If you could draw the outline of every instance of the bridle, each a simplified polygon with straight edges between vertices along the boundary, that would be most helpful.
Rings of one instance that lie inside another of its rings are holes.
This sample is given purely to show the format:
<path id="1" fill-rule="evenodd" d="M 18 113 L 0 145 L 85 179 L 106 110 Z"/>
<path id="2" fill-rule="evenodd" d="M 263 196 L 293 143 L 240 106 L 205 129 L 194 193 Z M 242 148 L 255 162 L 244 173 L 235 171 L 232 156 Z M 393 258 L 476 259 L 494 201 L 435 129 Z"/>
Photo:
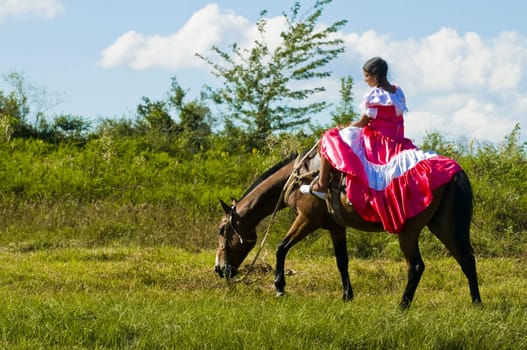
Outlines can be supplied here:
<path id="1" fill-rule="evenodd" d="M 226 279 L 230 279 L 232 271 L 232 266 L 229 261 L 227 245 L 232 236 L 230 228 L 234 231 L 231 224 L 232 213 L 229 220 L 225 220 L 222 229 L 221 233 L 223 237 L 223 241 L 221 249 L 223 253 L 223 267 L 220 266 Z"/>
<path id="2" fill-rule="evenodd" d="M 233 218 L 236 211 L 235 205 L 232 205 L 228 219 L 223 219 L 223 226 L 220 234 L 223 236 L 223 240 L 221 249 L 223 253 L 223 259 L 224 263 L 222 268 L 223 268 L 225 278 L 228 280 L 230 279 L 232 272 L 232 266 L 230 262 L 228 251 L 228 242 L 232 239 L 233 233 L 238 235 L 241 244 L 247 243 L 251 244 L 252 243 L 256 244 L 257 238 L 251 239 L 243 238 L 243 237 L 239 230 L 235 227 Z"/>

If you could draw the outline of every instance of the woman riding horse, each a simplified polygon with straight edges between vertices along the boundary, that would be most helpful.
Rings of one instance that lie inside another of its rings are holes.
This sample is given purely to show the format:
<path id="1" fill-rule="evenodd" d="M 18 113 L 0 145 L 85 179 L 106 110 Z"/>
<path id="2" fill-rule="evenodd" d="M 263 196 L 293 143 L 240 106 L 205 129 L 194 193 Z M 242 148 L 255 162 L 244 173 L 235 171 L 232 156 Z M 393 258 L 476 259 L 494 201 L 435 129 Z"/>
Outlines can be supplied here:
<path id="1" fill-rule="evenodd" d="M 253 183 L 239 201 L 233 201 L 231 206 L 220 200 L 224 213 L 220 226 L 215 268 L 219 276 L 232 278 L 257 241 L 256 228 L 264 218 L 286 207 L 290 207 L 296 214 L 296 218 L 276 251 L 275 285 L 278 296 L 285 294 L 285 258 L 291 248 L 309 234 L 320 228 L 327 229 L 330 233 L 342 282 L 344 300 L 353 300 L 353 292 L 349 278 L 346 233 L 346 226 L 369 232 L 389 231 L 396 234 L 407 264 L 407 284 L 400 302 L 401 309 L 409 307 L 425 268 L 419 247 L 419 234 L 425 226 L 438 237 L 457 261 L 468 280 L 471 297 L 474 304 L 481 304 L 474 254 L 470 241 L 470 229 L 473 207 L 473 197 L 469 179 L 456 162 L 431 152 L 420 151 L 404 135 L 402 114 L 406 109 L 405 99 L 401 88 L 388 82 L 386 61 L 375 57 L 364 65 L 365 80 L 373 88 L 365 97 L 362 119 L 346 128 L 329 130 L 322 138 L 320 155 L 312 150 L 299 159 L 288 159 L 271 168 Z M 337 195 L 339 203 L 330 205 L 324 201 L 331 178 L 333 187 L 340 187 L 335 176 L 330 178 L 331 166 L 346 174 L 347 194 Z M 337 221 L 335 207 L 340 214 Z M 318 178 L 312 175 L 320 170 Z"/>

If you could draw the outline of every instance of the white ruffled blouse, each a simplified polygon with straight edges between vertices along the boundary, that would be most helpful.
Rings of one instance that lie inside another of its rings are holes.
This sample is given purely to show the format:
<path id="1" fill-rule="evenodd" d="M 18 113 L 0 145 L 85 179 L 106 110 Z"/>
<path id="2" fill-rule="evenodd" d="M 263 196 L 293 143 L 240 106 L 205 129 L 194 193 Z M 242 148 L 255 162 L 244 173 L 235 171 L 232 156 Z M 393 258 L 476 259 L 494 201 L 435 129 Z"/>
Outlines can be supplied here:
<path id="1" fill-rule="evenodd" d="M 396 91 L 393 93 L 387 91 L 381 88 L 376 87 L 371 89 L 369 92 L 365 94 L 362 101 L 360 105 L 361 114 L 365 114 L 371 118 L 375 119 L 377 115 L 377 110 L 376 106 L 387 106 L 394 105 L 396 110 L 396 114 L 399 116 L 408 110 L 406 106 L 406 99 L 404 93 L 400 87 L 396 85 Z"/>

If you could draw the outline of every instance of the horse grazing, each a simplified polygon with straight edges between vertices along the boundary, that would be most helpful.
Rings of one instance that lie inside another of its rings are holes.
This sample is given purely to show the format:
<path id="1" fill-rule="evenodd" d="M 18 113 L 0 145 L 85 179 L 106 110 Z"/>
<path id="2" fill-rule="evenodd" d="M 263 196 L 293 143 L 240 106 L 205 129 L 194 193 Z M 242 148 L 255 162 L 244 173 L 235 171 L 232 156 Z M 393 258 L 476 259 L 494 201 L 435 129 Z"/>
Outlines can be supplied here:
<path id="1" fill-rule="evenodd" d="M 384 232 L 382 224 L 363 220 L 355 211 L 340 188 L 339 173 L 333 171 L 328 203 L 313 196 L 300 193 L 299 186 L 312 181 L 318 170 L 320 160 L 318 152 L 312 150 L 301 157 L 290 157 L 272 167 L 258 178 L 248 189 L 241 199 L 229 205 L 220 199 L 224 212 L 219 228 L 219 238 L 214 271 L 221 277 L 231 278 L 236 275 L 240 266 L 257 242 L 256 227 L 263 219 L 288 206 L 296 213 L 296 217 L 286 236 L 278 246 L 276 253 L 275 286 L 278 297 L 284 294 L 286 285 L 284 269 L 286 255 L 295 244 L 318 228 L 323 228 L 329 231 L 332 241 L 338 269 L 341 277 L 343 289 L 343 300 L 353 300 L 353 292 L 348 272 L 348 256 L 346 242 L 346 225 L 365 232 Z M 468 280 L 471 297 L 474 304 L 481 304 L 476 268 L 476 263 L 469 235 L 473 206 L 473 197 L 469 179 L 463 171 L 459 171 L 451 180 L 434 191 L 434 198 L 431 204 L 422 212 L 405 223 L 403 231 L 396 235 L 407 265 L 407 283 L 399 306 L 404 309 L 410 306 L 424 270 L 425 266 L 421 256 L 418 240 L 421 231 L 426 226 L 435 234 L 457 261 Z"/>

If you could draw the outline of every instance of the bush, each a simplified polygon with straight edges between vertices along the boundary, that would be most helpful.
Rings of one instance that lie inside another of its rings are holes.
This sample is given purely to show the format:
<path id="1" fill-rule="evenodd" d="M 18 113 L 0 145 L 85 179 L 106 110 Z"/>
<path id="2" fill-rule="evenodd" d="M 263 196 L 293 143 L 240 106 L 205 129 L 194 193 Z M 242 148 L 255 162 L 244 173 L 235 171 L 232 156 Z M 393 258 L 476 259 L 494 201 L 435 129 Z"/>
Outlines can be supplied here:
<path id="1" fill-rule="evenodd" d="M 37 247 L 103 244 L 114 242 L 134 244 L 171 244 L 194 249 L 210 248 L 215 245 L 217 224 L 222 213 L 218 198 L 228 202 L 231 197 L 239 198 L 254 180 L 266 170 L 295 151 L 300 151 L 311 147 L 316 139 L 307 136 L 288 134 L 269 137 L 267 150 L 226 149 L 225 137 L 215 136 L 210 138 L 210 148 L 194 154 L 171 153 L 150 145 L 146 135 L 102 133 L 83 144 L 61 143 L 52 144 L 39 140 L 17 138 L 0 144 L 0 207 L 3 217 L 0 226 L 3 245 L 12 243 Z M 519 127 L 500 145 L 452 142 L 443 140 L 439 134 L 425 141 L 425 145 L 457 160 L 468 174 L 474 190 L 475 202 L 472 236 L 477 253 L 481 255 L 523 256 L 527 245 L 527 162 L 525 146 L 518 142 Z M 349 239 L 350 255 L 358 257 L 384 256 L 399 258 L 397 239 L 385 234 L 366 234 L 350 230 Z M 285 210 L 273 224 L 270 244 L 277 244 L 285 234 L 295 215 Z M 318 238 L 328 235 L 315 233 L 302 244 L 313 252 L 332 254 L 331 244 Z M 434 236 L 425 232 L 421 237 L 421 244 L 425 254 L 445 255 L 445 250 Z"/>

